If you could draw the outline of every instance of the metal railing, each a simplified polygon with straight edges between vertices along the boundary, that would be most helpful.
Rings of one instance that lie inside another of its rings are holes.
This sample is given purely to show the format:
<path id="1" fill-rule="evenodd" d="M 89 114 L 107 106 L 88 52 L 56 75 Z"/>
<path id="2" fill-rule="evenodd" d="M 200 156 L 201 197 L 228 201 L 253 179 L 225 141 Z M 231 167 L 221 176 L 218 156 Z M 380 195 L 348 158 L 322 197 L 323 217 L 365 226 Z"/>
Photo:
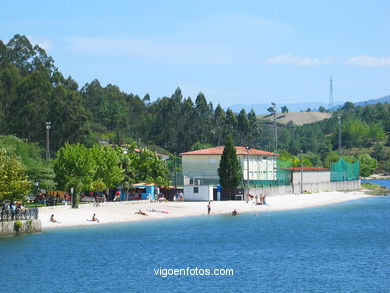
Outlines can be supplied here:
<path id="1" fill-rule="evenodd" d="M 17 220 L 27 220 L 38 219 L 38 208 L 27 208 L 27 209 L 11 211 L 10 209 L 1 209 L 0 212 L 0 222 L 14 221 Z"/>

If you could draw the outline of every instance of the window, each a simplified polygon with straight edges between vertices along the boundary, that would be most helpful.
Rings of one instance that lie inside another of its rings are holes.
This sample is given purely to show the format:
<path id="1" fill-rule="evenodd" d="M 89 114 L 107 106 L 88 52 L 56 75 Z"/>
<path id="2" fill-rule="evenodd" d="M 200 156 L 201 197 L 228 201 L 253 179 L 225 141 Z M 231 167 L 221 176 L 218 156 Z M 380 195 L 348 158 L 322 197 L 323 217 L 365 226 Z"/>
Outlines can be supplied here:
<path id="1" fill-rule="evenodd" d="M 198 187 L 194 187 L 194 193 L 199 193 L 199 188 Z"/>

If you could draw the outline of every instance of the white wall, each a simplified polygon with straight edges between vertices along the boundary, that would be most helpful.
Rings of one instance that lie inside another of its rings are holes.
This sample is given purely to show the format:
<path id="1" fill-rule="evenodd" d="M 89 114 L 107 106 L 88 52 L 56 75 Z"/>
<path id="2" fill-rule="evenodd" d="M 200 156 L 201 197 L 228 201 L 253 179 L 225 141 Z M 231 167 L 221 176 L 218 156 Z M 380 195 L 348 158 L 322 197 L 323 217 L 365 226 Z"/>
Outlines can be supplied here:
<path id="1" fill-rule="evenodd" d="M 213 186 L 207 185 L 185 185 L 184 188 L 184 201 L 206 201 L 213 200 Z M 194 188 L 198 188 L 198 193 L 194 193 Z"/>
<path id="2" fill-rule="evenodd" d="M 185 177 L 185 184 L 189 184 L 189 178 L 202 178 L 215 179 L 217 184 L 219 180 L 218 171 L 221 156 L 217 155 L 182 155 L 182 162 L 183 174 Z M 249 155 L 249 180 L 276 180 L 276 157 L 267 157 L 256 155 Z M 247 181 L 247 156 L 243 155 L 238 155 L 238 158 L 241 164 L 243 175 L 243 179 Z"/>

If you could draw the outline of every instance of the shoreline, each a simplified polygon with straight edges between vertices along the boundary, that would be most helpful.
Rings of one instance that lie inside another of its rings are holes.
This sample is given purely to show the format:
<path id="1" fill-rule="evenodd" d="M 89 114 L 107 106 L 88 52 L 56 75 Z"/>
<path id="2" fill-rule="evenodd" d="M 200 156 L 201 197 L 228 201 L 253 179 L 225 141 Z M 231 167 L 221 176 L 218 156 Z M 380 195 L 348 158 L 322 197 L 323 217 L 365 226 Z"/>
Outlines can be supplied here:
<path id="1" fill-rule="evenodd" d="M 207 215 L 207 202 L 168 202 L 156 203 L 122 202 L 112 203 L 102 203 L 100 207 L 86 206 L 77 209 L 61 206 L 40 208 L 39 213 L 39 218 L 42 224 L 42 231 L 60 228 L 109 224 L 165 219 Z M 246 201 L 216 201 L 211 203 L 211 211 L 210 216 L 216 215 L 229 214 L 235 209 L 240 213 L 257 213 L 298 209 L 322 206 L 370 197 L 372 196 L 362 191 L 352 191 L 350 192 L 325 192 L 309 194 L 297 195 L 290 194 L 270 197 L 266 199 L 267 205 L 256 205 L 252 202 L 246 203 Z M 48 220 L 53 213 L 59 223 L 53 223 Z M 99 223 L 91 221 L 94 213 L 99 220 Z M 136 214 L 138 210 L 146 212 L 147 216 Z"/>
<path id="2" fill-rule="evenodd" d="M 371 176 L 360 178 L 363 180 L 390 180 L 390 176 L 388 175 L 377 174 L 374 174 L 370 175 Z"/>

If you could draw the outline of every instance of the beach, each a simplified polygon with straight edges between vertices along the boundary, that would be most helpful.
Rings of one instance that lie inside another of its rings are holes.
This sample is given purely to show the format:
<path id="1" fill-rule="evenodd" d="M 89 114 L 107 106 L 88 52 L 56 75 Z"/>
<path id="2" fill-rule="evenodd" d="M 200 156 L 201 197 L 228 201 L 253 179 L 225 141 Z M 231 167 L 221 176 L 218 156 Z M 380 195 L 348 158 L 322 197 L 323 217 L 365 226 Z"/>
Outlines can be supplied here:
<path id="1" fill-rule="evenodd" d="M 47 207 L 39 208 L 39 219 L 42 221 L 42 230 L 64 227 L 95 225 L 137 221 L 155 220 L 194 216 L 207 216 L 207 202 L 112 202 L 102 203 L 97 207 L 92 204 L 82 204 L 79 208 L 73 209 L 68 206 Z M 238 201 L 217 201 L 211 202 L 211 211 L 210 216 L 222 214 L 230 214 L 235 208 L 239 213 L 245 213 L 250 212 L 258 215 L 264 212 L 287 210 L 321 206 L 369 197 L 371 196 L 361 191 L 354 191 L 352 192 L 326 192 L 298 195 L 283 195 L 270 197 L 266 199 L 266 205 L 255 205 L 254 202 Z M 100 222 L 91 221 L 94 213 Z M 50 222 L 51 215 L 54 215 L 57 222 Z M 143 215 L 136 213 L 140 210 L 148 215 Z"/>

